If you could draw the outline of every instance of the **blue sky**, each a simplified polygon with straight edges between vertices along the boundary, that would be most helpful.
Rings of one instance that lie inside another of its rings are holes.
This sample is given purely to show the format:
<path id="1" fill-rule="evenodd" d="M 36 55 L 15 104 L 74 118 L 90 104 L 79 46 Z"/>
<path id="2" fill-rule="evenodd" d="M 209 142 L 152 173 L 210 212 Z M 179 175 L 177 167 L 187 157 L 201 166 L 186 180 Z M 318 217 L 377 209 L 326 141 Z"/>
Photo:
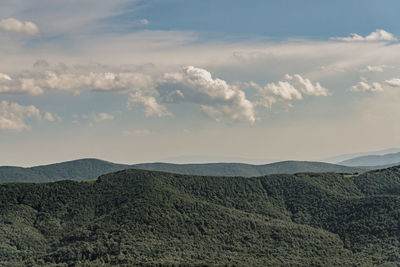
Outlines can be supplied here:
<path id="1" fill-rule="evenodd" d="M 362 34 L 368 34 L 373 29 L 383 28 L 395 33 L 398 28 L 398 16 L 397 11 L 400 4 L 396 1 L 353 0 L 349 1 L 289 0 L 264 1 L 260 0 L 248 1 L 232 1 L 226 0 L 208 1 L 176 1 L 164 0 L 162 1 L 144 1 L 131 5 L 132 11 L 122 16 L 117 16 L 114 21 L 129 24 L 132 18 L 137 16 L 145 18 L 151 21 L 148 29 L 167 30 L 198 31 L 206 33 L 222 34 L 228 36 L 282 38 L 305 37 L 319 39 L 326 39 L 332 36 L 349 34 L 349 30 Z"/>
<path id="2" fill-rule="evenodd" d="M 219 159 L 246 158 L 254 162 L 291 159 L 316 160 L 339 154 L 376 150 L 400 146 L 400 127 L 398 120 L 400 94 L 399 29 L 397 11 L 400 7 L 397 1 L 171 1 L 37 0 L 4 0 L 0 5 L 0 148 L 0 165 L 32 165 L 88 157 L 128 163 L 155 161 L 190 156 Z"/>

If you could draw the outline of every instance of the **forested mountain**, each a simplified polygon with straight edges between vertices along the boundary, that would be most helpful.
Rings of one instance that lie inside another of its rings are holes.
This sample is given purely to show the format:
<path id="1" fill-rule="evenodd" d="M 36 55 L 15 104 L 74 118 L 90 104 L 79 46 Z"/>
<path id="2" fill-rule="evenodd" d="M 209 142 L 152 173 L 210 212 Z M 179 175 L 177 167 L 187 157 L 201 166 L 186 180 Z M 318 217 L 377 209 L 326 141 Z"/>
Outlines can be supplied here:
<path id="1" fill-rule="evenodd" d="M 347 160 L 340 162 L 339 164 L 347 166 L 368 166 L 383 165 L 387 165 L 400 163 L 400 152 L 396 153 L 392 153 L 381 155 L 369 155 L 365 156 L 357 157 Z"/>
<path id="2" fill-rule="evenodd" d="M 103 174 L 131 168 L 170 172 L 191 175 L 222 176 L 238 176 L 249 177 L 260 176 L 270 174 L 288 173 L 309 172 L 330 172 L 347 173 L 364 172 L 370 168 L 360 167 L 350 167 L 318 162 L 296 161 L 286 161 L 262 165 L 254 165 L 238 163 L 221 163 L 199 164 L 181 164 L 159 163 L 148 163 L 132 165 L 117 164 L 96 159 L 81 159 L 77 160 L 54 164 L 28 168 L 14 167 L 0 167 L 0 183 L 11 182 L 49 182 L 69 179 L 70 180 L 80 180 L 93 179 Z"/>
<path id="3" fill-rule="evenodd" d="M 397 266 L 400 261 L 400 166 L 358 175 L 319 173 L 283 174 L 252 178 L 193 176 L 133 169 L 125 170 L 101 176 L 95 181 L 65 181 L 37 184 L 0 184 L 0 266 L 68 266 L 137 265 L 176 266 L 180 265 L 301 266 Z"/>

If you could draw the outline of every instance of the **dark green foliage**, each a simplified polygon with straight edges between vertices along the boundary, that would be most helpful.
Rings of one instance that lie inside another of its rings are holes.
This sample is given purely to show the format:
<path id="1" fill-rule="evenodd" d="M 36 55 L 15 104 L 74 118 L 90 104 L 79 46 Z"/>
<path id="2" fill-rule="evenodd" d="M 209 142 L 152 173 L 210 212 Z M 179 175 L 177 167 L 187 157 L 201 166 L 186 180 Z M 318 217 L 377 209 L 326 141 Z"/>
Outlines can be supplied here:
<path id="1" fill-rule="evenodd" d="M 0 167 L 0 183 L 17 182 L 51 182 L 68 179 L 73 180 L 83 180 L 94 179 L 101 175 L 130 168 L 169 172 L 192 175 L 219 176 L 233 176 L 252 177 L 270 174 L 285 173 L 312 172 L 334 172 L 345 173 L 366 172 L 368 168 L 349 167 L 319 162 L 291 161 L 286 161 L 263 165 L 254 165 L 238 163 L 222 163 L 200 164 L 180 164 L 158 163 L 150 163 L 131 165 L 117 164 L 105 161 L 94 159 L 81 159 L 72 161 L 29 168 L 13 167 Z"/>
<path id="2" fill-rule="evenodd" d="M 400 166 L 384 170 L 370 172 L 359 175 L 347 175 L 331 173 L 302 173 L 293 175 L 285 174 L 249 178 L 192 176 L 132 169 L 101 176 L 96 181 L 86 182 L 63 181 L 45 184 L 0 184 L 0 266 L 101 266 L 116 265 L 181 266 L 185 265 L 258 266 L 397 266 L 400 260 Z"/>

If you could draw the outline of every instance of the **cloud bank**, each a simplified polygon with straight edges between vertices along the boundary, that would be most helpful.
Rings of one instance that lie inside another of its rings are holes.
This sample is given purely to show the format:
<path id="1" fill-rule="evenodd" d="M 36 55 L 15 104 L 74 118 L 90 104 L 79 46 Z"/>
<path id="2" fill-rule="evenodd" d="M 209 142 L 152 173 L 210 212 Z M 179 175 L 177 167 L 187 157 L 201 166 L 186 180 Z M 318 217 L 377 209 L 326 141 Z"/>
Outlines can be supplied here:
<path id="1" fill-rule="evenodd" d="M 331 40 L 336 40 L 349 42 L 360 41 L 396 41 L 397 39 L 393 34 L 386 31 L 382 29 L 378 29 L 374 32 L 371 32 L 369 35 L 365 36 L 365 37 L 355 33 L 351 33 L 349 37 L 332 37 Z"/>

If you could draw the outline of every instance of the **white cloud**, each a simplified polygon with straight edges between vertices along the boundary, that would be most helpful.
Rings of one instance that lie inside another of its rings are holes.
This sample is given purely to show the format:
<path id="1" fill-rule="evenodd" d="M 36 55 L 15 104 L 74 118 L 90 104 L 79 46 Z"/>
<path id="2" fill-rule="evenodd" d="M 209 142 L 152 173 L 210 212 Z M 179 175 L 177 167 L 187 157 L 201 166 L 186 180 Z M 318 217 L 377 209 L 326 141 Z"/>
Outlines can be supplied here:
<path id="1" fill-rule="evenodd" d="M 361 70 L 361 72 L 383 72 L 386 66 L 384 65 L 367 65 L 366 68 Z"/>
<path id="2" fill-rule="evenodd" d="M 391 78 L 393 79 L 387 80 L 385 82 L 386 84 L 393 87 L 400 87 L 400 78 Z"/>
<path id="3" fill-rule="evenodd" d="M 307 95 L 320 96 L 328 96 L 329 94 L 329 90 L 321 86 L 319 82 L 312 84 L 312 83 L 309 79 L 305 78 L 304 78 L 298 74 L 290 75 L 287 74 L 285 77 L 293 86 L 297 88 L 303 93 Z"/>
<path id="4" fill-rule="evenodd" d="M 263 90 L 265 90 L 268 94 L 268 95 L 272 93 L 273 95 L 281 98 L 285 100 L 301 100 L 302 98 L 302 94 L 292 85 L 289 82 L 285 81 L 280 81 L 277 83 L 269 83 L 265 86 Z"/>
<path id="5" fill-rule="evenodd" d="M 8 74 L 0 73 L 0 94 L 18 94 L 41 95 L 47 90 L 54 90 L 67 91 L 71 92 L 75 95 L 79 95 L 81 91 L 85 90 L 98 91 L 113 91 L 125 93 L 137 90 L 154 90 L 154 82 L 151 76 L 140 72 L 124 71 L 113 72 L 105 70 L 113 68 L 105 66 L 98 67 L 96 66 L 75 66 L 71 68 L 65 65 L 53 67 L 40 63 L 40 67 L 36 66 L 32 71 L 21 71 L 13 80 Z"/>
<path id="6" fill-rule="evenodd" d="M 153 80 L 150 76 L 138 72 L 134 73 L 124 72 L 120 73 L 106 72 L 102 73 L 96 72 L 91 72 L 87 74 L 73 73 L 63 73 L 59 74 L 49 71 L 43 79 L 39 79 L 38 83 L 47 88 L 69 91 L 73 91 L 77 95 L 81 90 L 86 89 L 97 91 L 123 91 L 136 90 L 146 88 L 151 88 Z"/>
<path id="7" fill-rule="evenodd" d="M 46 121 L 54 122 L 55 120 L 55 119 L 54 115 L 49 112 L 45 112 L 44 117 L 44 119 L 48 120 Z"/>
<path id="8" fill-rule="evenodd" d="M 140 92 L 138 92 L 130 94 L 130 99 L 128 100 L 132 103 L 139 103 L 143 104 L 145 108 L 145 112 L 146 116 L 158 116 L 156 117 L 172 116 L 172 114 L 168 111 L 166 107 L 158 103 L 155 97 L 154 96 L 144 95 Z"/>
<path id="9" fill-rule="evenodd" d="M 0 81 L 11 81 L 12 80 L 10 76 L 6 74 L 0 73 Z"/>
<path id="10" fill-rule="evenodd" d="M 34 118 L 38 120 L 42 119 L 39 109 L 32 105 L 28 106 L 23 106 L 16 103 L 10 103 L 6 101 L 2 101 L 0 104 L 0 129 L 6 130 L 19 131 L 28 130 L 32 128 L 24 122 L 28 118 Z"/>
<path id="11" fill-rule="evenodd" d="M 43 90 L 39 87 L 38 87 L 33 84 L 33 80 L 29 79 L 23 79 L 19 81 L 21 82 L 11 83 L 8 85 L 0 82 L 0 94 L 22 94 L 35 95 L 39 95 L 43 94 Z"/>
<path id="12" fill-rule="evenodd" d="M 150 22 L 146 19 L 141 19 L 140 22 L 142 25 L 148 25 L 149 23 Z"/>
<path id="13" fill-rule="evenodd" d="M 229 84 L 224 80 L 217 78 L 213 78 L 210 72 L 205 69 L 189 66 L 182 69 L 181 72 L 165 74 L 158 84 L 157 88 L 161 95 L 170 96 L 173 91 L 179 97 L 179 101 L 184 101 L 199 105 L 203 112 L 208 116 L 216 120 L 220 120 L 224 117 L 240 121 L 247 121 L 251 123 L 255 122 L 256 118 L 253 104 L 246 97 L 245 93 L 238 86 Z"/>
<path id="14" fill-rule="evenodd" d="M 0 94 L 21 94 L 38 95 L 43 94 L 43 90 L 39 87 L 35 85 L 35 83 L 34 79 L 28 78 L 22 78 L 15 80 L 13 80 L 10 76 L 6 74 L 0 73 Z"/>
<path id="15" fill-rule="evenodd" d="M 109 120 L 113 120 L 114 118 L 115 117 L 111 115 L 106 113 L 98 113 L 100 114 L 96 114 L 94 115 L 94 119 L 97 123 L 98 122 Z"/>
<path id="16" fill-rule="evenodd" d="M 349 37 L 333 37 L 330 39 L 334 40 L 337 40 L 350 42 L 355 41 L 396 41 L 397 39 L 393 34 L 386 31 L 382 29 L 378 29 L 374 32 L 372 32 L 368 35 L 364 37 L 360 35 L 355 33 L 351 33 Z"/>
<path id="17" fill-rule="evenodd" d="M 298 74 L 291 75 L 287 74 L 285 76 L 286 81 L 280 81 L 276 83 L 269 83 L 262 87 L 255 83 L 251 82 L 247 85 L 257 89 L 259 93 L 263 100 L 257 103 L 267 107 L 269 107 L 279 100 L 289 102 L 295 100 L 303 100 L 303 95 L 318 96 L 327 96 L 331 93 L 325 88 L 321 86 L 319 82 L 313 84 L 309 79 L 305 78 Z"/>
<path id="18" fill-rule="evenodd" d="M 381 84 L 377 82 L 372 82 L 374 83 L 370 84 L 365 80 L 362 80 L 355 85 L 350 88 L 349 90 L 352 92 L 379 92 L 383 91 L 383 89 Z"/>
<path id="19" fill-rule="evenodd" d="M 36 35 L 40 33 L 40 31 L 37 25 L 32 22 L 28 21 L 21 21 L 17 19 L 13 18 L 9 18 L 1 20 L 0 21 L 0 30 L 11 32 L 15 32 L 22 33 L 30 35 Z"/>

